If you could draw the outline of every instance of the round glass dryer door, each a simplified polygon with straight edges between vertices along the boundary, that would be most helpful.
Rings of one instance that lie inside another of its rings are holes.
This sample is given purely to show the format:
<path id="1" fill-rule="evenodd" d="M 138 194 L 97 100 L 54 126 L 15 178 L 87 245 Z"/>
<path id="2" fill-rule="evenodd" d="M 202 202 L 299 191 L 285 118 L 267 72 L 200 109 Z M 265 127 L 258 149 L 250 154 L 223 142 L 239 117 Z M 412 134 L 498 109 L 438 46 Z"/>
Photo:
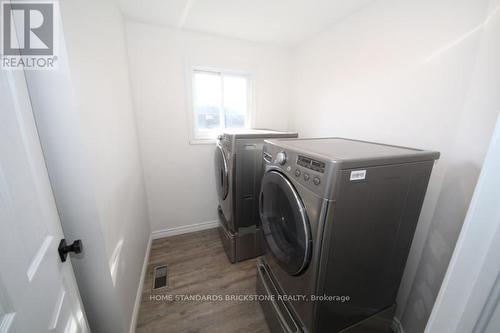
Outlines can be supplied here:
<path id="1" fill-rule="evenodd" d="M 281 267 L 290 275 L 299 275 L 306 269 L 310 259 L 311 241 L 310 227 L 305 208 L 295 189 L 288 179 L 281 173 L 277 171 L 269 171 L 264 175 L 262 183 L 260 198 L 260 212 L 264 236 L 269 249 Z"/>
<path id="2" fill-rule="evenodd" d="M 218 143 L 215 152 L 215 160 L 214 158 L 215 165 L 215 176 L 217 192 L 220 200 L 224 200 L 227 196 L 228 192 L 228 173 L 227 162 L 222 147 Z"/>

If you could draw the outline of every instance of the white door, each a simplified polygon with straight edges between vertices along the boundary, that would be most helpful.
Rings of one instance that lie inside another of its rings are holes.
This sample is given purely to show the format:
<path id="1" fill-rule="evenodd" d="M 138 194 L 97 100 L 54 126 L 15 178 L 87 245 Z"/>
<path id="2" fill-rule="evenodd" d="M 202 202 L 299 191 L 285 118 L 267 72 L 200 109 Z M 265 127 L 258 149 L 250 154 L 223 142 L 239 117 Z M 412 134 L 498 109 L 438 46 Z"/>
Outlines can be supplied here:
<path id="1" fill-rule="evenodd" d="M 500 234 L 500 115 L 489 146 L 473 196 L 450 262 L 425 330 L 426 333 L 454 332 L 458 333 L 467 332 L 500 332 Z"/>
<path id="2" fill-rule="evenodd" d="M 90 332 L 70 261 L 62 262 L 58 253 L 59 241 L 64 238 L 35 125 L 23 72 L 0 70 L 0 333 L 13 332 L 25 333 L 48 332 Z"/>

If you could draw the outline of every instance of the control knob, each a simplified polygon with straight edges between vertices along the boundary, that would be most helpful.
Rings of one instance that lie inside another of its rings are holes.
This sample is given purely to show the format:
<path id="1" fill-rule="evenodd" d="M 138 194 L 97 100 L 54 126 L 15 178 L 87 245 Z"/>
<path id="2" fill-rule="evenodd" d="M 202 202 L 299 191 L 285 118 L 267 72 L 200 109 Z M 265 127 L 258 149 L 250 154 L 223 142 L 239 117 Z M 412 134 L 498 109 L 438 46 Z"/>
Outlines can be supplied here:
<path id="1" fill-rule="evenodd" d="M 275 163 L 282 165 L 284 165 L 286 163 L 287 159 L 286 153 L 284 151 L 280 151 L 282 152 L 277 153 L 275 161 Z"/>

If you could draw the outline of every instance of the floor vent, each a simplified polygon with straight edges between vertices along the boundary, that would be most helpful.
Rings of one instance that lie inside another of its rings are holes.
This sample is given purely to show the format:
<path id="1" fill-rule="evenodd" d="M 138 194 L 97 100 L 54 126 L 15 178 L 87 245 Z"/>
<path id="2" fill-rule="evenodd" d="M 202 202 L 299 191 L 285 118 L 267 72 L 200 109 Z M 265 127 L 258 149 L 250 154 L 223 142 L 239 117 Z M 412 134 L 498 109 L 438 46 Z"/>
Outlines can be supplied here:
<path id="1" fill-rule="evenodd" d="M 161 265 L 163 266 L 158 266 L 154 267 L 153 289 L 153 290 L 162 288 L 167 287 L 168 277 L 168 272 L 167 265 Z"/>

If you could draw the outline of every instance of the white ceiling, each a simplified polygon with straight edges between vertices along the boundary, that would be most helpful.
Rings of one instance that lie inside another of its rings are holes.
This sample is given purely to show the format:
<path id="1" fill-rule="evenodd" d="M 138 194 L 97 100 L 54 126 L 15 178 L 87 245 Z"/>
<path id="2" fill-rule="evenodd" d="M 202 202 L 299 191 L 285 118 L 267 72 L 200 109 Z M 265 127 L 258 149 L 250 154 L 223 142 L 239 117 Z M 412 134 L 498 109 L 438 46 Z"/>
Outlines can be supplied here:
<path id="1" fill-rule="evenodd" d="M 219 35 L 257 42 L 271 43 L 283 46 L 294 46 L 304 41 L 364 6 L 373 0 L 117 0 L 122 11 L 127 19 L 165 26 Z"/>

